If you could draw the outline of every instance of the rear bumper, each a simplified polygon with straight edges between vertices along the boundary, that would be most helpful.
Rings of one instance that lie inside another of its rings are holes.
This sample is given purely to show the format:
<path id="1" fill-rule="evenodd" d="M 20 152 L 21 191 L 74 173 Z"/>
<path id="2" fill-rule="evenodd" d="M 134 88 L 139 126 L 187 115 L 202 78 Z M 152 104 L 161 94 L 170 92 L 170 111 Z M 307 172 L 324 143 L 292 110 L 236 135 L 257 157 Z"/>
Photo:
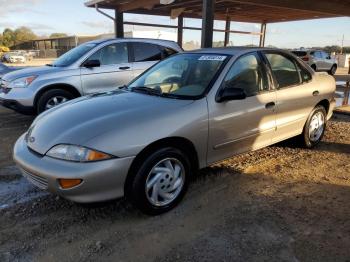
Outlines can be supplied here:
<path id="1" fill-rule="evenodd" d="M 335 109 L 336 105 L 336 100 L 333 98 L 330 102 L 330 106 L 328 111 L 327 120 L 331 120 L 329 119 L 332 117 L 334 109 Z"/>
<path id="2" fill-rule="evenodd" d="M 60 160 L 40 155 L 28 149 L 23 135 L 15 144 L 13 156 L 16 163 L 22 170 L 23 175 L 32 183 L 38 187 L 56 194 L 75 202 L 86 203 L 105 201 L 118 198 L 124 196 L 124 186 L 128 172 L 134 157 L 107 160 L 89 163 L 79 163 Z M 62 189 L 58 182 L 58 178 L 65 179 L 83 179 L 82 183 L 70 189 Z"/>

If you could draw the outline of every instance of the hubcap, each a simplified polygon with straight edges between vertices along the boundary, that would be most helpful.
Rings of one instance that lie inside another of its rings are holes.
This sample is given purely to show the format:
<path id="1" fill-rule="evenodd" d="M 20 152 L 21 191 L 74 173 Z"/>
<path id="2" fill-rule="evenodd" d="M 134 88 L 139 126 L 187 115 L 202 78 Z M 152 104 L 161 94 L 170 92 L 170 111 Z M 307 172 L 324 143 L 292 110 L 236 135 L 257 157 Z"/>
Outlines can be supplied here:
<path id="1" fill-rule="evenodd" d="M 45 109 L 47 110 L 59 105 L 68 101 L 69 100 L 65 97 L 61 96 L 55 96 L 51 98 L 50 98 L 46 104 Z"/>
<path id="2" fill-rule="evenodd" d="M 310 141 L 314 142 L 318 141 L 321 137 L 323 133 L 325 124 L 325 118 L 323 113 L 322 112 L 318 112 L 312 116 L 309 127 L 309 137 Z"/>
<path id="3" fill-rule="evenodd" d="M 145 190 L 147 198 L 152 205 L 159 206 L 163 206 L 167 205 L 176 199 L 180 193 L 184 185 L 185 177 L 185 171 L 184 167 L 180 161 L 174 158 L 168 158 L 163 160 L 162 160 L 155 165 L 150 172 L 146 180 Z"/>

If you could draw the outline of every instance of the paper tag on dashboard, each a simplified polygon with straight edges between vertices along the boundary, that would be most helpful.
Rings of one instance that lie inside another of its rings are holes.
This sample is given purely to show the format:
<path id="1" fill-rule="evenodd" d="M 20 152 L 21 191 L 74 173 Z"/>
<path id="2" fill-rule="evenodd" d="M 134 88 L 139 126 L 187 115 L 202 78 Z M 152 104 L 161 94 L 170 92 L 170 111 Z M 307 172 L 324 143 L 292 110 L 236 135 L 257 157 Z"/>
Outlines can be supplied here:
<path id="1" fill-rule="evenodd" d="M 201 56 L 198 60 L 205 61 L 223 61 L 225 60 L 227 56 L 223 56 L 211 55 L 205 55 Z"/>

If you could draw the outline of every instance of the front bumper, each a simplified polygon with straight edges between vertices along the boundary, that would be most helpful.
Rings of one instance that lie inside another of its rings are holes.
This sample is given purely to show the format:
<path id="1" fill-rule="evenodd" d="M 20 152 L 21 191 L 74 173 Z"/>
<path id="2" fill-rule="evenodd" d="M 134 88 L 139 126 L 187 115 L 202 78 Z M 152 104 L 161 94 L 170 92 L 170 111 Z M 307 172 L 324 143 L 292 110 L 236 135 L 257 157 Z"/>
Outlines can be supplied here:
<path id="1" fill-rule="evenodd" d="M 2 105 L 2 106 L 13 110 L 23 114 L 34 114 L 35 112 L 35 111 L 34 107 L 29 106 L 25 106 L 21 104 L 15 100 L 4 99 L 0 97 L 0 105 Z"/>
<path id="2" fill-rule="evenodd" d="M 70 200 L 81 203 L 87 203 L 104 201 L 118 198 L 124 196 L 124 186 L 128 172 L 134 157 L 114 159 L 89 163 L 79 163 L 60 160 L 40 155 L 32 151 L 28 148 L 24 139 L 25 135 L 22 135 L 15 144 L 13 156 L 16 163 L 22 170 L 23 175 L 30 181 L 39 188 L 44 189 Z M 81 184 L 70 189 L 62 189 L 58 182 L 58 178 L 65 179 L 80 179 L 84 180 Z"/>

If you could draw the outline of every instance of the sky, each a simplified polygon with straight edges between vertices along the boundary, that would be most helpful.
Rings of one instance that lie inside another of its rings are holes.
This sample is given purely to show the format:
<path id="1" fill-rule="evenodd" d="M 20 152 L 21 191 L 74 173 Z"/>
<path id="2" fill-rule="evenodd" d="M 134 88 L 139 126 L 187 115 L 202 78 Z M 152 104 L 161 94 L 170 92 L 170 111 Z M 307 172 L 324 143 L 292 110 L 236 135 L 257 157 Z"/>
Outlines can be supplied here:
<path id="1" fill-rule="evenodd" d="M 0 0 L 0 33 L 7 27 L 14 28 L 21 26 L 26 26 L 30 28 L 37 34 L 41 36 L 47 36 L 54 32 L 65 33 L 69 35 L 95 35 L 113 32 L 113 24 L 111 20 L 98 13 L 92 8 L 88 8 L 84 6 L 85 0 Z M 344 46 L 350 46 L 350 17 L 345 18 L 322 19 L 294 22 L 288 22 L 268 24 L 267 29 L 266 45 L 271 45 L 282 48 L 290 48 L 335 45 L 341 45 L 344 34 Z M 166 17 L 152 17 L 132 15 L 126 15 L 124 19 L 128 20 L 155 23 L 176 24 L 176 20 L 172 20 Z M 230 40 L 234 45 L 259 44 L 259 37 L 249 35 L 231 34 Z M 253 24 L 232 22 L 231 27 L 232 30 L 250 31 L 259 32 L 260 28 L 260 24 Z M 184 31 L 184 41 L 200 41 L 200 31 Z M 191 26 L 201 26 L 200 20 L 190 19 L 186 19 L 184 25 Z M 224 33 L 214 33 L 214 41 L 224 40 Z M 126 26 L 125 31 L 132 30 L 149 30 L 146 28 Z M 224 22 L 215 22 L 215 28 L 224 28 Z M 170 28 L 170 32 L 177 32 Z"/>

